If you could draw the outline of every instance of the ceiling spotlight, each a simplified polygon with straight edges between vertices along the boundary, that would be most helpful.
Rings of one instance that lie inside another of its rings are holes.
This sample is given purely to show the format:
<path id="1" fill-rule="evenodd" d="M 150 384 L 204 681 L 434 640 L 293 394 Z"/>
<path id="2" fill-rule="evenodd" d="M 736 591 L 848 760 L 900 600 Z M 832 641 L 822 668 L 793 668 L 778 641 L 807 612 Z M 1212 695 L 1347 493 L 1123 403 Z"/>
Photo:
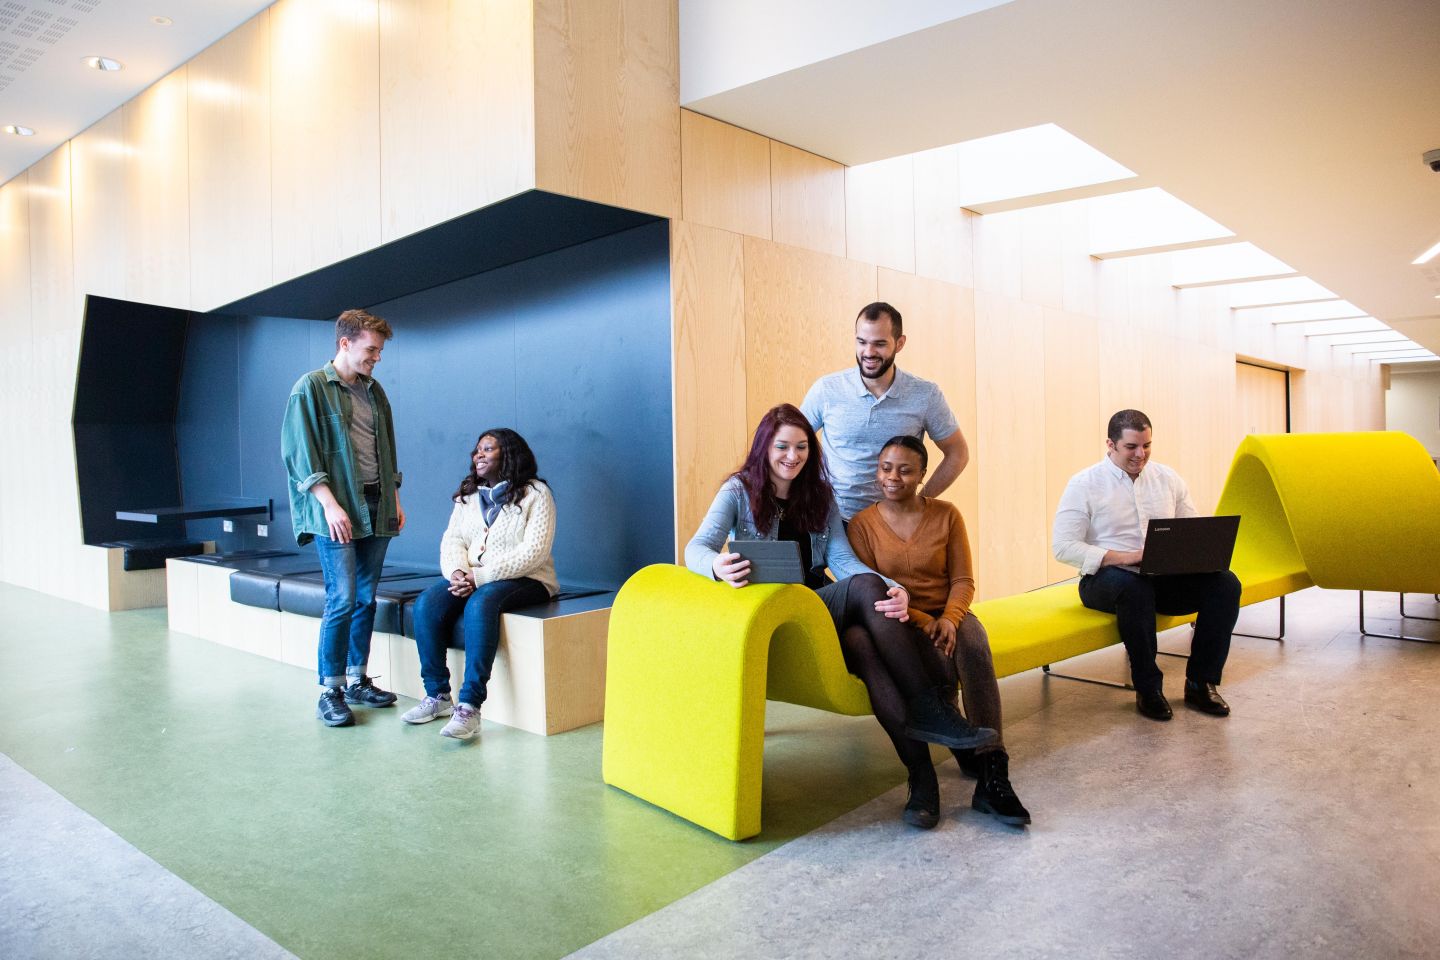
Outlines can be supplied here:
<path id="1" fill-rule="evenodd" d="M 22 136 L 33 136 L 35 132 L 32 128 L 21 125 L 12 124 L 3 127 L 3 131 L 8 134 Z"/>
<path id="2" fill-rule="evenodd" d="M 104 72 L 113 72 L 123 69 L 123 64 L 117 60 L 111 58 L 100 56 L 90 56 L 82 59 L 83 63 L 90 68 Z"/>
<path id="3" fill-rule="evenodd" d="M 156 15 L 150 18 L 153 24 L 164 27 L 172 25 L 174 21 L 169 17 Z"/>

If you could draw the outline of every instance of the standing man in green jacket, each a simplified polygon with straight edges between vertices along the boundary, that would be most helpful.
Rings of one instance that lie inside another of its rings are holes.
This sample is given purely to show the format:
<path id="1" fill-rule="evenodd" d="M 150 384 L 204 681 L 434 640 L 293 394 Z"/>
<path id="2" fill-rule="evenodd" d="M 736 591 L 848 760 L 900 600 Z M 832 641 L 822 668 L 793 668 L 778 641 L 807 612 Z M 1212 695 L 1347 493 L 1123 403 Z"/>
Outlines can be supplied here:
<path id="1" fill-rule="evenodd" d="M 281 450 L 287 470 L 293 529 L 299 546 L 314 540 L 324 576 L 325 600 L 318 650 L 319 681 L 323 689 L 316 716 L 329 726 L 353 725 L 352 703 L 381 708 L 394 704 L 396 695 L 376 687 L 366 672 L 376 606 L 376 591 L 389 541 L 402 530 L 406 519 L 397 494 L 403 478 L 397 467 L 391 410 L 385 393 L 372 374 L 393 331 L 387 321 L 357 308 L 340 313 L 336 325 L 337 354 L 332 362 L 301 377 L 291 390 L 282 427 Z"/>

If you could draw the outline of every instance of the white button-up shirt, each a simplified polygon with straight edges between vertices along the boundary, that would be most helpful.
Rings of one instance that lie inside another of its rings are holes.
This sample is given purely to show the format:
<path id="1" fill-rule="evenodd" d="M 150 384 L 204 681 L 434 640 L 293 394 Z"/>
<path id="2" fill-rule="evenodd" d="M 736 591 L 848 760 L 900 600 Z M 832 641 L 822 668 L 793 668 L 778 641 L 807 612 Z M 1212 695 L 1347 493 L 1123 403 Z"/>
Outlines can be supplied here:
<path id="1" fill-rule="evenodd" d="M 1197 514 L 1184 481 L 1175 471 L 1161 464 L 1149 462 L 1135 480 L 1107 458 L 1071 477 L 1060 500 L 1052 531 L 1053 553 L 1058 561 L 1079 568 L 1082 575 L 1094 574 L 1100 567 L 1107 550 L 1135 551 L 1143 548 L 1149 520 L 1193 516 Z M 1122 569 L 1139 570 L 1131 565 Z"/>

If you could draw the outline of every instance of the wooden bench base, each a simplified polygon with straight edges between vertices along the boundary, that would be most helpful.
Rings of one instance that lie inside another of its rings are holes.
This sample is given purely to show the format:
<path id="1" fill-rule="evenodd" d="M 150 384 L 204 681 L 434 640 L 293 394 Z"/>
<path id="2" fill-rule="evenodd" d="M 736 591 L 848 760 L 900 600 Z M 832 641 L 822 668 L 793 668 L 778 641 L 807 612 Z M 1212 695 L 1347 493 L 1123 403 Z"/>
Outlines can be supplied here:
<path id="1" fill-rule="evenodd" d="M 545 736 L 598 722 L 603 718 L 607 634 L 610 611 L 609 606 L 543 618 L 508 612 L 502 616 L 502 638 L 483 711 L 485 719 Z M 315 671 L 320 622 L 315 618 L 239 604 L 229 599 L 230 568 L 170 560 L 164 573 L 170 629 L 308 670 Z M 369 666 L 370 675 L 385 677 L 380 686 L 416 700 L 424 696 L 415 641 L 401 635 L 377 632 L 373 636 Z M 450 649 L 448 656 L 453 688 L 458 690 L 464 667 L 464 651 Z"/>

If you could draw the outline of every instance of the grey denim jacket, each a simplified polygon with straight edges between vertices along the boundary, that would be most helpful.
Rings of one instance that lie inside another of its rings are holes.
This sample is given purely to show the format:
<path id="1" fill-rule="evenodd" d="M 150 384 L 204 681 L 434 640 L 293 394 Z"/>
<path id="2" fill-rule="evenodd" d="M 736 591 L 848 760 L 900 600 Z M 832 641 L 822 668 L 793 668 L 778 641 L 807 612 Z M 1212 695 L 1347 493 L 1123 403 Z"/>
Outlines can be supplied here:
<path id="1" fill-rule="evenodd" d="M 713 562 L 728 539 L 753 540 L 774 540 L 778 537 L 779 520 L 775 518 L 767 531 L 762 532 L 757 528 L 744 487 L 737 478 L 731 477 L 722 485 L 696 533 L 685 547 L 685 560 L 688 570 L 714 580 Z M 876 573 L 889 586 L 896 586 L 896 581 L 879 574 L 862 563 L 854 554 L 844 529 L 839 508 L 832 503 L 825 530 L 810 534 L 812 562 L 828 567 L 838 580 L 865 573 Z"/>

